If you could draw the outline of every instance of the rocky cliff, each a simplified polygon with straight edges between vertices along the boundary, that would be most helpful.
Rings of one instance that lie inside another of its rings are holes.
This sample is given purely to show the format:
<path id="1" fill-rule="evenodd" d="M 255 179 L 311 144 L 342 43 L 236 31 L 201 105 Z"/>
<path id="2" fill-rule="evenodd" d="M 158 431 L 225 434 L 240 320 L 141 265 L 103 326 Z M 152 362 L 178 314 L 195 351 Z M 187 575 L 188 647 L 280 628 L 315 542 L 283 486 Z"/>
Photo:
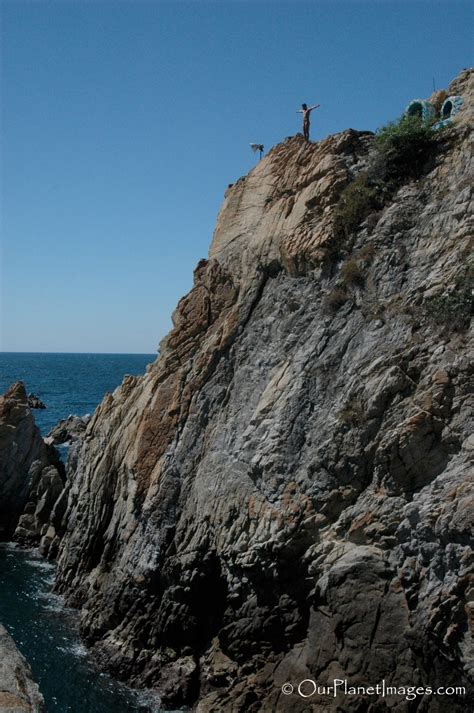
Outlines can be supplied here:
<path id="1" fill-rule="evenodd" d="M 0 539 L 10 539 L 13 535 L 15 539 L 30 544 L 37 544 L 48 527 L 51 517 L 51 509 L 63 488 L 64 468 L 54 447 L 45 444 L 35 423 L 23 383 L 17 381 L 0 399 Z"/>
<path id="2" fill-rule="evenodd" d="M 192 704 L 198 712 L 415 710 L 405 698 L 380 698 L 282 695 L 281 684 L 310 678 L 324 685 L 336 677 L 357 685 L 386 681 L 394 685 L 464 685 L 472 665 L 469 636 L 472 506 L 472 368 L 466 302 L 472 214 L 469 146 L 473 93 L 471 72 L 463 72 L 448 91 L 464 95 L 465 105 L 418 172 L 394 182 L 380 203 L 341 233 L 343 193 L 373 162 L 373 135 L 349 130 L 313 144 L 294 137 L 277 146 L 244 178 L 228 188 L 207 259 L 197 265 L 193 290 L 179 303 L 159 357 L 143 378 L 130 377 L 97 408 L 71 466 L 67 511 L 62 524 L 57 588 L 81 611 L 83 635 L 100 662 L 118 676 L 159 689 L 166 705 Z M 466 711 L 466 699 L 428 697 L 417 700 L 416 711 Z"/>
<path id="3" fill-rule="evenodd" d="M 33 681 L 31 669 L 4 627 L 0 624 L 0 713 L 45 713 L 44 699 L 40 692 L 37 684 Z"/>

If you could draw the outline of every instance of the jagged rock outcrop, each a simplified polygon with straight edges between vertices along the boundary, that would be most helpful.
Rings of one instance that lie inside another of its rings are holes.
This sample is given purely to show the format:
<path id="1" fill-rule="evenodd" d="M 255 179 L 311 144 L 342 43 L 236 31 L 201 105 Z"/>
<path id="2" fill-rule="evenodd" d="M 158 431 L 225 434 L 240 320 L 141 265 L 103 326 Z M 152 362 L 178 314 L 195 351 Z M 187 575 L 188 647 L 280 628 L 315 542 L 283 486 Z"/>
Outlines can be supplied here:
<path id="1" fill-rule="evenodd" d="M 0 713 L 45 713 L 44 699 L 39 690 L 38 685 L 34 682 L 29 664 L 18 650 L 13 640 L 4 627 L 0 623 Z"/>
<path id="2" fill-rule="evenodd" d="M 369 163 L 372 135 L 349 130 L 313 145 L 295 137 L 275 147 L 251 172 L 227 191 L 209 254 L 197 267 L 193 289 L 179 304 L 158 359 L 143 378 L 130 377 L 96 409 L 74 461 L 60 543 L 58 589 L 82 611 L 82 630 L 97 659 L 115 674 L 160 689 L 165 705 L 193 704 L 199 713 L 269 711 L 369 711 L 367 698 L 283 695 L 280 686 L 310 678 L 324 685 L 338 677 L 356 685 L 465 685 L 472 674 L 469 631 L 472 560 L 472 344 L 465 314 L 446 320 L 465 280 L 472 234 L 469 138 L 473 96 L 471 72 L 464 72 L 450 89 L 464 96 L 465 104 L 418 179 L 402 181 L 386 203 L 363 222 L 345 245 L 335 240 L 336 209 L 343 189 Z M 417 699 L 417 712 L 466 711 L 465 697 Z M 389 701 L 373 695 L 370 710 L 413 711 L 413 704 L 401 697 Z"/>
<path id="3" fill-rule="evenodd" d="M 57 445 L 74 442 L 78 440 L 84 436 L 90 416 L 82 416 L 71 415 L 62 420 L 52 428 L 45 439 L 46 443 Z"/>
<path id="4" fill-rule="evenodd" d="M 28 406 L 33 409 L 38 409 L 42 410 L 46 409 L 46 405 L 34 394 L 30 393 L 27 397 Z"/>
<path id="5" fill-rule="evenodd" d="M 64 468 L 55 449 L 45 444 L 35 423 L 23 383 L 17 381 L 0 399 L 0 539 L 9 539 L 13 536 L 18 541 L 28 544 L 34 544 L 39 542 L 43 529 L 48 530 L 53 505 L 64 486 Z"/>

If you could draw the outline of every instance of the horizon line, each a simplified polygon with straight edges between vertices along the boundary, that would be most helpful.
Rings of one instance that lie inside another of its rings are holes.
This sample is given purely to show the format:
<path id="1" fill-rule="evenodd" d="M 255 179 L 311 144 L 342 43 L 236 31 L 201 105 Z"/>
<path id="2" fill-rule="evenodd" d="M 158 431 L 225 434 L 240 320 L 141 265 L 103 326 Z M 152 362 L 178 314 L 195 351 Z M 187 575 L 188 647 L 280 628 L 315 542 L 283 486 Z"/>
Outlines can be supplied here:
<path id="1" fill-rule="evenodd" d="M 55 354 L 62 355 L 67 354 L 74 355 L 78 354 L 89 355 L 109 355 L 130 356 L 134 355 L 145 356 L 157 356 L 159 352 L 110 352 L 76 351 L 36 351 L 18 350 L 12 351 L 4 350 L 0 350 L 0 354 Z"/>

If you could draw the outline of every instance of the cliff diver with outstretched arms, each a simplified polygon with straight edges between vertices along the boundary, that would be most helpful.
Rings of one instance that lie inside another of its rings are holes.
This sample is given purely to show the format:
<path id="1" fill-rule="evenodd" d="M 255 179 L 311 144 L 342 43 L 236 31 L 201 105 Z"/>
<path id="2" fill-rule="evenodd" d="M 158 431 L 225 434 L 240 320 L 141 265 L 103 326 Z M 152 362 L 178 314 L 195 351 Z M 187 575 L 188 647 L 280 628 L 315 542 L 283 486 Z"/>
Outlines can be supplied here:
<path id="1" fill-rule="evenodd" d="M 311 111 L 320 107 L 320 104 L 309 107 L 304 102 L 301 109 L 297 113 L 303 113 L 303 134 L 306 141 L 309 141 L 310 115 Z"/>

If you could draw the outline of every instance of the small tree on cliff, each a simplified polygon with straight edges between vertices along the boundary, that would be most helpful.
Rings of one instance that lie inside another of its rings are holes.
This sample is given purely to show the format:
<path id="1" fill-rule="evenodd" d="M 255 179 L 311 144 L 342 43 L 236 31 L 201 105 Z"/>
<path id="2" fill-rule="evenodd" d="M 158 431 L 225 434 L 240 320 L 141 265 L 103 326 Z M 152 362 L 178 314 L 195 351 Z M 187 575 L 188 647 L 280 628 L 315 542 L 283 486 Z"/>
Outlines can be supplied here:
<path id="1" fill-rule="evenodd" d="M 386 180 L 398 182 L 411 178 L 418 177 L 422 172 L 437 142 L 438 136 L 438 131 L 434 131 L 431 124 L 427 123 L 417 116 L 404 116 L 396 122 L 392 122 L 376 131 L 375 146 L 377 152 L 376 163 L 381 168 Z"/>

